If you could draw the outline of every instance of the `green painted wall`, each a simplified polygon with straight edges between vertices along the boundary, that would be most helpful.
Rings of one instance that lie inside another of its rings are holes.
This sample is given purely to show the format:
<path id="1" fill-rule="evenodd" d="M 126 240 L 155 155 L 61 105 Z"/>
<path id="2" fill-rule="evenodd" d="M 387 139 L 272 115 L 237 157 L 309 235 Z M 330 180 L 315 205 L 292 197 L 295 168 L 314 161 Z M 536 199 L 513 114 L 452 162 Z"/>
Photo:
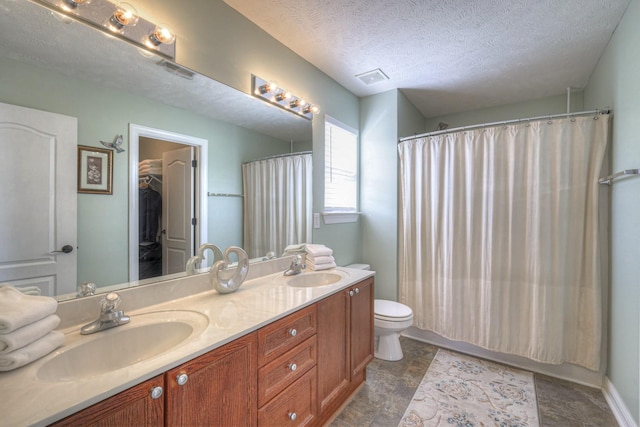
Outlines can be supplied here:
<path id="1" fill-rule="evenodd" d="M 360 190 L 360 204 L 362 212 L 362 255 L 359 262 L 369 263 L 376 272 L 376 298 L 397 300 L 398 212 L 398 163 L 397 144 L 400 136 L 413 134 L 424 129 L 424 118 L 405 96 L 399 90 L 393 90 L 361 99 L 361 137 L 360 170 L 361 177 Z"/>
<path id="2" fill-rule="evenodd" d="M 609 190 L 611 199 L 610 219 L 611 235 L 610 240 L 611 254 L 610 315 L 608 363 L 607 375 L 637 423 L 640 419 L 639 408 L 639 357 L 640 247 L 640 222 L 637 217 L 640 210 L 640 178 L 617 181 Z M 612 108 L 613 122 L 611 161 L 612 171 L 640 167 L 640 59 L 638 51 L 640 44 L 640 1 L 633 0 L 630 5 L 593 73 L 585 90 L 585 108 L 601 108 L 608 106 Z"/>
<path id="3" fill-rule="evenodd" d="M 443 122 L 448 124 L 450 128 L 500 121 L 511 120 L 532 117 L 537 117 L 552 114 L 561 114 L 567 112 L 567 98 L 566 93 L 555 96 L 535 99 L 526 102 L 510 104 L 488 108 L 468 111 L 461 113 L 440 116 L 427 119 L 425 132 L 430 132 L 437 129 L 439 123 Z M 584 111 L 582 90 L 571 90 L 571 112 Z"/>

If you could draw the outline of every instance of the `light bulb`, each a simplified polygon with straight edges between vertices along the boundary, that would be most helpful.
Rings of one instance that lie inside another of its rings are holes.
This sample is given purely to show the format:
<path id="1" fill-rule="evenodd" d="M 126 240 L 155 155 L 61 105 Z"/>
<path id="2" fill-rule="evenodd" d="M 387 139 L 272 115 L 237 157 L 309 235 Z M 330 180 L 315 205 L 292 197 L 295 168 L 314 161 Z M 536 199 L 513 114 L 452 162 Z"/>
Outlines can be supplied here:
<path id="1" fill-rule="evenodd" d="M 265 84 L 260 86 L 258 90 L 260 94 L 264 94 L 277 90 L 278 88 L 277 84 L 274 82 L 269 82 Z"/>
<path id="2" fill-rule="evenodd" d="M 174 42 L 176 37 L 174 32 L 163 24 L 161 24 L 156 26 L 154 30 L 148 37 L 148 44 L 151 47 L 156 47 L 162 44 L 170 44 Z"/>
<path id="3" fill-rule="evenodd" d="M 111 16 L 105 23 L 105 26 L 110 30 L 114 32 L 120 32 L 126 26 L 134 26 L 137 24 L 139 17 L 137 11 L 131 4 L 124 2 L 117 4 L 115 12 Z"/>
<path id="4" fill-rule="evenodd" d="M 275 95 L 275 100 L 278 102 L 291 98 L 292 94 L 290 92 L 284 91 L 282 91 Z"/>

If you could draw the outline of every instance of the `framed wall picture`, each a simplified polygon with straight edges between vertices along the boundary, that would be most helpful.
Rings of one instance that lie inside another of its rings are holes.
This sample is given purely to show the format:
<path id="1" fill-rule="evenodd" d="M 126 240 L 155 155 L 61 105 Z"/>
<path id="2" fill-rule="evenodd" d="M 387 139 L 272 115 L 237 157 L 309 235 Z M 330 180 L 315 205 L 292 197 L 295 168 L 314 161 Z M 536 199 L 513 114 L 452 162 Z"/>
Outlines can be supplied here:
<path id="1" fill-rule="evenodd" d="M 113 168 L 113 151 L 111 150 L 94 147 L 84 146 L 78 145 L 78 193 L 101 194 L 112 194 Z"/>

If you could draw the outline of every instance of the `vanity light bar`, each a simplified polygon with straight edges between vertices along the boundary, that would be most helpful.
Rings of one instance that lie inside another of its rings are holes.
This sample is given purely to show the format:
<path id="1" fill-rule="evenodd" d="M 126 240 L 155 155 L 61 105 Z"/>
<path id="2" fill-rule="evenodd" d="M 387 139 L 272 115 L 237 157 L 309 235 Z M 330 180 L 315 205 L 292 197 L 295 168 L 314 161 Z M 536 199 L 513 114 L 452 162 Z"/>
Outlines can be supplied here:
<path id="1" fill-rule="evenodd" d="M 136 9 L 130 3 L 121 3 L 115 4 L 105 0 L 31 0 L 34 2 L 55 12 L 59 13 L 93 27 L 110 35 L 117 37 L 135 45 L 139 48 L 171 60 L 175 59 L 175 34 L 165 25 L 157 25 L 138 16 Z"/>
<path id="2" fill-rule="evenodd" d="M 266 102 L 284 109 L 309 120 L 313 120 L 313 115 L 319 113 L 319 107 L 307 102 L 301 98 L 295 96 L 290 92 L 280 87 L 274 82 L 265 80 L 252 74 L 252 95 Z"/>

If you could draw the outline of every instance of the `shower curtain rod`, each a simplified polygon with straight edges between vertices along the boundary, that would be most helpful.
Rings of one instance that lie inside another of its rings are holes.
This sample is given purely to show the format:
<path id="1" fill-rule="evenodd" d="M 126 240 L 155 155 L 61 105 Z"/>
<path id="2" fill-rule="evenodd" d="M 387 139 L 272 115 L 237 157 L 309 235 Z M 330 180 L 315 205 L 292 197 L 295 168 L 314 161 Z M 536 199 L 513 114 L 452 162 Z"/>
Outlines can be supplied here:
<path id="1" fill-rule="evenodd" d="M 305 151 L 303 152 L 299 152 L 287 153 L 278 155 L 270 156 L 254 160 L 243 162 L 243 164 L 253 163 L 254 162 L 266 160 L 271 159 L 287 157 L 298 155 L 301 155 L 312 154 L 312 151 Z"/>
<path id="2" fill-rule="evenodd" d="M 595 110 L 591 110 L 579 112 L 556 114 L 534 117 L 487 123 L 475 125 L 465 126 L 450 129 L 434 131 L 407 137 L 400 138 L 399 143 L 405 141 L 429 136 L 433 136 L 457 132 L 459 131 L 470 130 L 516 123 L 527 122 L 542 120 L 548 120 L 556 118 L 563 118 L 577 116 L 588 115 L 609 114 L 609 109 L 597 109 Z"/>

